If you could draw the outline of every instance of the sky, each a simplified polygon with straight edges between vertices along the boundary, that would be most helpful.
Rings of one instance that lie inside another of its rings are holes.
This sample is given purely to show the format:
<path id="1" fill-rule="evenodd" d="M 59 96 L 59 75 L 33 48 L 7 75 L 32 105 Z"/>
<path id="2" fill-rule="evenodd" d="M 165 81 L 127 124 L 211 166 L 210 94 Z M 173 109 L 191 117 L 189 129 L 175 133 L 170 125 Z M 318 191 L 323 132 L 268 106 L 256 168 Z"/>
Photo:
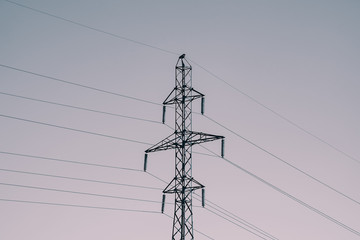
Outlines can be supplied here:
<path id="1" fill-rule="evenodd" d="M 1 239 L 88 239 L 171 239 L 174 196 L 167 195 L 164 215 L 160 213 L 162 191 L 174 176 L 174 150 L 149 154 L 147 172 L 143 172 L 144 151 L 172 133 L 174 124 L 174 109 L 167 108 L 166 125 L 161 123 L 162 103 L 174 87 L 175 65 L 179 56 L 184 53 L 192 65 L 193 87 L 205 95 L 205 116 L 200 116 L 200 100 L 193 103 L 193 130 L 225 136 L 225 159 L 220 158 L 220 141 L 193 147 L 193 177 L 206 187 L 206 207 L 202 209 L 198 195 L 193 198 L 195 239 L 283 239 L 300 240 L 304 239 L 353 240 L 360 238 L 360 126 L 360 111 L 357 105 L 360 101 L 360 2 L 355 0 L 335 1 L 279 1 L 251 0 L 231 1 L 181 1 L 17 0 L 11 1 L 1 0 L 0 5 L 0 225 Z"/>

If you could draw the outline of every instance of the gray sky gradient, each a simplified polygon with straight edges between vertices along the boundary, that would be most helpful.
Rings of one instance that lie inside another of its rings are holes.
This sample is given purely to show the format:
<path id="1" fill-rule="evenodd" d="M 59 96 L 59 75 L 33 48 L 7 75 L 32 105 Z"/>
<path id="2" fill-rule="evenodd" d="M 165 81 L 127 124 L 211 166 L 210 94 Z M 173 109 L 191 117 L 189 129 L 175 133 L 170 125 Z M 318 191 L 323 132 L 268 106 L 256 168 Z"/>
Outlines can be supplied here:
<path id="1" fill-rule="evenodd" d="M 359 95 L 360 85 L 360 1 L 339 1 L 113 1 L 78 0 L 74 1 L 15 0 L 20 4 L 78 23 L 73 23 L 28 9 L 6 1 L 0 1 L 0 213 L 1 239 L 109 239 L 170 239 L 172 220 L 160 212 L 161 190 L 168 185 L 155 177 L 170 182 L 174 173 L 174 155 L 172 151 L 149 154 L 148 171 L 155 176 L 142 172 L 144 150 L 171 134 L 171 129 L 161 123 L 161 106 L 152 103 L 162 103 L 174 86 L 174 69 L 178 56 L 184 52 L 193 63 L 193 87 L 206 95 L 206 116 L 193 115 L 193 130 L 226 136 L 226 158 L 273 185 L 354 230 L 360 233 L 360 190 L 360 127 Z M 196 145 L 193 159 L 193 176 L 206 187 L 206 198 L 279 239 L 301 240 L 305 239 L 350 240 L 359 239 L 359 235 L 344 228 L 276 191 L 250 175 L 219 158 L 205 155 L 212 153 Z M 214 239 L 262 239 L 212 213 L 206 209 L 194 207 L 194 216 L 195 240 L 209 239 L 203 233 Z M 208 71 L 345 153 L 343 154 L 285 121 L 212 75 Z M 59 79 L 152 102 L 148 103 L 53 80 Z M 345 197 L 282 162 L 277 157 L 342 193 Z M 203 145 L 215 153 L 220 154 L 220 142 Z M 173 215 L 172 196 L 167 196 L 166 215 Z M 173 127 L 174 113 L 168 108 L 167 124 Z M 217 121 L 240 136 L 235 135 L 209 119 Z M 194 102 L 193 111 L 200 112 L 200 102 Z M 136 209 L 144 212 L 128 212 L 120 209 Z M 62 205 L 37 204 L 29 202 L 57 203 Z M 45 157 L 41 158 L 25 157 L 20 154 Z M 95 208 L 74 207 L 64 205 L 90 206 Z M 134 170 L 110 168 L 105 166 L 115 166 Z M 4 198 L 24 202 L 8 202 Z M 202 204 L 194 200 L 195 207 Z"/>

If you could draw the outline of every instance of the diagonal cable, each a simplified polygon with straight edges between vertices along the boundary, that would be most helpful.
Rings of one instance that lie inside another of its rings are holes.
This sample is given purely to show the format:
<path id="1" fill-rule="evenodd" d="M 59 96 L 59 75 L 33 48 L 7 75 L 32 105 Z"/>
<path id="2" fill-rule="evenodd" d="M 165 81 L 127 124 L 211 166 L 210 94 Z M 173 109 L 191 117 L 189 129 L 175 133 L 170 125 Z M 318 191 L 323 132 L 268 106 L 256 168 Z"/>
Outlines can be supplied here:
<path id="1" fill-rule="evenodd" d="M 241 223 L 255 231 L 272 239 L 278 239 L 272 236 L 272 235 L 250 223 L 244 220 L 242 220 L 248 224 L 244 224 L 243 222 L 239 222 Z M 245 227 L 238 224 L 219 214 L 209 210 L 206 206 L 205 209 L 219 217 L 220 217 L 231 223 L 261 238 L 267 240 L 250 230 Z M 164 183 L 167 184 L 167 182 L 166 181 L 147 171 L 146 173 Z M 219 210 L 214 207 L 212 207 L 212 208 L 225 215 L 226 215 L 225 213 L 220 210 Z M 239 218 L 240 220 L 240 217 L 236 217 Z"/>
<path id="2" fill-rule="evenodd" d="M 91 163 L 76 161 L 72 160 L 68 160 L 56 158 L 52 158 L 48 157 L 31 155 L 27 154 L 10 152 L 6 151 L 1 151 L 0 149 L 0 154 L 5 154 L 9 155 L 25 157 L 29 158 L 33 158 L 45 160 L 61 162 L 66 163 L 76 164 L 92 166 L 98 167 L 109 168 L 117 169 L 122 170 L 134 171 L 138 172 L 142 172 L 142 170 L 131 168 L 114 166 L 101 164 Z"/>
<path id="3" fill-rule="evenodd" d="M 360 205 L 360 202 L 356 200 L 336 189 L 316 178 L 295 166 L 291 164 L 279 157 L 262 147 L 256 144 L 248 139 L 244 137 L 215 120 L 206 115 L 203 115 L 208 119 L 213 122 L 232 133 L 242 139 L 259 149 L 270 155 L 283 163 L 315 181 L 329 189 L 356 203 Z M 78 107 L 59 103 L 52 102 L 44 100 L 37 99 L 11 94 L 0 92 L 0 94 L 8 95 L 10 96 L 17 97 L 29 100 L 37 101 L 45 103 L 58 105 L 66 107 L 74 108 L 82 110 L 90 111 L 105 114 L 130 118 L 134 118 L 136 117 L 133 117 L 104 112 L 96 110 Z M 145 119 L 135 118 L 141 121 L 147 121 L 151 122 L 160 123 L 155 121 Z M 144 102 L 150 102 L 146 100 L 140 99 Z M 75 131 L 80 131 L 84 132 L 85 131 L 79 130 Z M 70 129 L 65 127 L 60 127 L 63 128 Z M 56 125 L 50 125 L 54 127 Z M 170 126 L 166 125 L 167 126 L 172 129 Z M 97 135 L 103 135 L 99 134 L 95 133 Z M 133 97 L 125 96 L 131 98 Z M 47 125 L 49 124 L 41 123 Z M 38 121 L 37 123 L 41 124 Z M 34 121 L 30 121 L 34 123 Z M 25 120 L 28 121 L 30 120 Z"/>
<path id="4" fill-rule="evenodd" d="M 93 206 L 84 205 L 66 204 L 62 203 L 46 202 L 34 201 L 24 200 L 12 199 L 8 199 L 0 198 L 0 201 L 12 202 L 23 203 L 34 204 L 45 205 L 58 206 L 69 207 L 84 208 L 95 209 L 108 210 L 123 211 L 130 212 L 149 213 L 154 213 L 159 214 L 159 212 L 157 211 L 152 211 L 136 209 L 118 208 L 103 207 Z"/>
<path id="5" fill-rule="evenodd" d="M 31 120 L 7 115 L 1 114 L 0 113 L 0 117 L 2 117 L 16 120 L 28 122 L 52 127 L 69 130 L 72 131 L 84 133 L 93 135 L 105 137 L 120 140 L 130 142 L 147 145 L 153 145 L 150 143 L 148 143 L 136 140 L 125 138 L 108 135 L 94 132 L 67 127 L 63 126 L 56 125 L 48 123 Z"/>
<path id="6" fill-rule="evenodd" d="M 212 76 L 216 79 L 224 83 L 229 87 L 235 90 L 260 106 L 266 109 L 281 119 L 287 122 L 294 127 L 304 132 L 310 136 L 316 139 L 329 147 L 342 154 L 355 162 L 360 163 L 360 160 L 354 157 L 337 147 L 333 145 L 297 124 L 293 121 L 287 118 L 281 114 L 272 109 L 248 94 L 216 75 L 201 65 L 190 59 L 189 59 L 192 63 L 199 67 Z M 136 44 L 141 45 L 152 48 L 157 50 L 179 56 L 180 54 L 164 49 L 148 44 L 109 32 L 83 24 L 74 21 L 37 9 L 15 2 L 7 0 L 3 0 L 12 4 L 49 16 L 79 26 L 98 32 L 120 39 L 128 41 Z"/>
<path id="7" fill-rule="evenodd" d="M 160 104 L 150 101 L 142 99 L 135 97 L 133 97 L 126 95 L 110 91 L 89 86 L 77 83 L 72 82 L 65 80 L 49 76 L 22 69 L 3 64 L 0 64 L 0 66 L 6 68 L 20 72 L 40 77 L 59 82 L 79 87 L 92 90 L 95 91 L 104 93 L 117 96 L 126 98 L 134 100 L 151 104 L 155 105 L 159 105 L 162 106 L 162 104 Z"/>
<path id="8" fill-rule="evenodd" d="M 253 173 L 249 171 L 237 164 L 231 161 L 224 157 L 222 157 L 218 155 L 218 157 L 231 165 L 235 167 L 254 178 L 271 188 L 298 203 L 312 211 L 325 218 L 343 228 L 355 234 L 360 237 L 360 232 L 333 218 L 325 213 L 310 205 L 297 198 L 294 196 L 279 188 L 267 181 Z M 217 155 L 216 153 L 207 148 L 202 146 L 204 148 L 215 155 Z"/>
<path id="9" fill-rule="evenodd" d="M 260 238 L 267 240 L 267 238 L 269 238 L 273 240 L 277 240 L 279 239 L 275 237 L 261 229 L 250 223 L 238 217 L 236 218 L 235 218 L 224 212 L 219 210 L 214 207 L 210 206 L 211 209 L 210 210 L 208 205 L 205 209 L 206 210 L 215 215 L 241 228 L 246 230 Z M 200 199 L 195 197 L 194 199 L 195 199 L 199 201 L 203 201 Z M 249 228 L 253 230 L 249 230 L 246 228 Z M 216 212 L 212 210 L 216 210 L 218 212 Z M 239 224 L 243 224 L 245 226 L 243 226 Z M 224 215 L 220 215 L 219 213 L 223 214 Z M 240 222 L 239 218 L 240 219 L 242 220 Z M 225 215 L 226 217 L 222 216 Z M 196 194 L 195 194 L 195 195 L 199 196 Z M 266 238 L 263 237 L 266 236 Z"/>
<path id="10" fill-rule="evenodd" d="M 68 190 L 51 188 L 42 187 L 26 185 L 17 184 L 0 182 L 0 185 L 14 187 L 18 187 L 32 189 L 43 190 L 57 192 L 68 193 L 72 194 L 85 195 L 99 197 L 112 198 L 126 200 L 143 202 L 156 203 L 162 203 L 159 201 L 150 200 L 146 199 L 132 198 L 119 196 L 109 195 L 100 194 L 85 192 L 72 191 Z M 172 204 L 170 203 L 165 203 L 168 204 Z"/>
<path id="11" fill-rule="evenodd" d="M 359 205 L 360 205 L 360 202 L 354 199 L 334 188 L 318 179 L 286 161 L 274 154 L 264 148 L 260 146 L 248 139 L 242 136 L 238 133 L 225 126 L 217 121 L 216 121 L 208 116 L 204 115 L 206 118 L 213 122 L 240 138 L 247 142 L 253 146 L 268 154 L 274 158 L 280 161 L 293 169 L 310 178 L 325 187 L 329 189 Z"/>
<path id="12" fill-rule="evenodd" d="M 345 156 L 350 159 L 360 164 L 360 160 L 349 154 L 340 149 L 327 141 L 324 140 L 308 130 L 307 130 L 288 118 L 281 114 L 277 112 L 263 103 L 236 87 L 213 73 L 204 67 L 197 63 L 192 60 L 190 60 L 191 62 L 212 76 L 216 79 L 222 82 L 239 93 L 243 95 L 258 105 L 267 110 L 279 118 L 305 133 L 321 142 L 329 147 Z"/>
<path id="13" fill-rule="evenodd" d="M 151 120 L 142 118 L 129 116 L 125 115 L 108 112 L 98 110 L 87 108 L 76 106 L 60 103 L 46 100 L 28 97 L 20 95 L 13 94 L 4 92 L 0 92 L 0 94 L 4 95 L 33 101 L 55 105 L 80 110 L 108 115 L 118 117 L 126 118 L 134 120 L 149 122 L 154 123 L 163 124 L 159 121 Z M 126 95 L 122 96 L 123 97 Z M 125 96 L 128 97 L 130 96 Z"/>
<path id="14" fill-rule="evenodd" d="M 147 47 L 164 52 L 170 54 L 178 56 L 179 54 L 169 50 L 152 45 L 139 41 L 132 39 L 116 34 L 106 31 L 84 24 L 68 19 L 37 9 L 33 8 L 29 6 L 12 1 L 8 0 L 3 0 L 7 2 L 15 5 L 32 11 L 35 12 L 55 18 L 59 20 L 67 22 L 87 29 L 107 35 L 113 37 L 127 41 L 143 46 Z"/>
<path id="15" fill-rule="evenodd" d="M 155 190 L 163 190 L 160 188 L 153 187 L 147 186 L 136 185 L 130 184 L 126 184 L 122 183 L 105 181 L 90 179 L 82 178 L 78 178 L 65 176 L 49 174 L 40 173 L 34 172 L 24 171 L 9 169 L 0 168 L 0 171 L 7 172 L 24 174 L 31 175 L 46 177 L 57 178 L 69 180 L 81 181 L 88 182 L 104 184 L 112 185 L 129 187 L 146 189 Z"/>

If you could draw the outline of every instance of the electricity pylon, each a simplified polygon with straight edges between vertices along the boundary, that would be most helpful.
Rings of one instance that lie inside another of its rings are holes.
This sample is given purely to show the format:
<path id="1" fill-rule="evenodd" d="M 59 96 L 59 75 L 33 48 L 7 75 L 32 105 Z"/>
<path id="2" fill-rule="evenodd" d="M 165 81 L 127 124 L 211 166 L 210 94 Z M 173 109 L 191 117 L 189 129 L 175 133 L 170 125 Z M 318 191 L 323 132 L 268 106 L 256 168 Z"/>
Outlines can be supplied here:
<path id="1" fill-rule="evenodd" d="M 204 207 L 204 186 L 197 181 L 192 176 L 192 145 L 222 139 L 222 149 L 221 151 L 222 157 L 224 152 L 224 137 L 221 136 L 192 131 L 192 101 L 201 98 L 201 109 L 202 115 L 204 108 L 204 95 L 192 88 L 192 67 L 185 58 L 185 53 L 178 58 L 175 70 L 175 87 L 163 103 L 163 124 L 165 121 L 165 115 L 166 105 L 175 105 L 175 130 L 173 134 L 151 147 L 145 151 L 144 168 L 146 172 L 147 160 L 147 153 L 171 149 L 175 149 L 175 176 L 163 191 L 162 213 L 164 210 L 165 194 L 170 193 L 175 194 L 175 200 L 173 224 L 172 235 L 172 240 L 194 240 L 193 225 L 192 196 L 192 192 L 198 189 L 202 189 L 202 204 Z"/>

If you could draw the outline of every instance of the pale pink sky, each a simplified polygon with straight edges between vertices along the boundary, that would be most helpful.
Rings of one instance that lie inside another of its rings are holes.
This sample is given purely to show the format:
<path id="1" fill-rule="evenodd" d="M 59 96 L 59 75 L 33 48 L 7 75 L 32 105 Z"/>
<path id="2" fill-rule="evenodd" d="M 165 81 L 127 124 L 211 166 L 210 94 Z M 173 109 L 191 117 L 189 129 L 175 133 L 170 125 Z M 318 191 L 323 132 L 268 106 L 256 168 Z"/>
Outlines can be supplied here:
<path id="1" fill-rule="evenodd" d="M 27 186 L 155 201 L 161 201 L 162 191 L 166 184 L 141 171 L 122 170 L 18 156 L 22 154 L 143 170 L 143 152 L 149 145 L 119 140 L 123 138 L 154 144 L 172 133 L 171 129 L 161 124 L 97 113 L 15 97 L 9 94 L 161 122 L 161 106 L 87 89 L 12 69 L 19 69 L 161 104 L 174 86 L 174 68 L 179 55 L 185 52 L 187 57 L 233 86 L 345 153 L 341 153 L 280 118 L 193 63 L 193 87 L 206 95 L 206 115 L 276 156 L 349 197 L 339 194 L 297 171 L 203 116 L 193 114 L 193 130 L 226 136 L 226 157 L 243 168 L 339 222 L 335 223 L 289 198 L 219 158 L 198 154 L 193 155 L 193 176 L 206 187 L 206 197 L 273 236 L 256 236 L 202 208 L 194 207 L 194 228 L 214 239 L 233 239 L 352 240 L 359 239 L 360 193 L 360 112 L 358 107 L 360 84 L 360 1 L 181 1 L 72 1 L 16 0 L 16 2 L 102 31 L 96 31 L 5 1 L 0 2 L 0 238 L 41 240 L 88 239 L 171 239 L 172 220 L 159 212 L 162 204 L 23 187 Z M 174 173 L 174 153 L 170 151 L 149 154 L 148 171 L 168 183 Z M 159 213 L 132 212 L 4 201 L 5 199 L 24 201 L 150 211 Z M 8 117 L 19 118 L 117 137 L 113 138 L 32 123 Z M 160 189 L 147 189 L 77 180 L 73 178 L 155 187 Z M 173 216 L 172 196 L 167 196 L 166 214 Z M 203 145 L 220 154 L 220 142 Z M 167 124 L 173 126 L 173 110 L 167 109 Z M 195 240 L 210 239 L 195 232 Z M 193 147 L 195 152 L 210 153 L 200 147 Z M 200 102 L 195 102 L 192 108 L 200 112 Z M 37 175 L 33 173 L 61 176 L 69 179 Z M 200 201 L 194 200 L 194 205 L 201 205 Z"/>

